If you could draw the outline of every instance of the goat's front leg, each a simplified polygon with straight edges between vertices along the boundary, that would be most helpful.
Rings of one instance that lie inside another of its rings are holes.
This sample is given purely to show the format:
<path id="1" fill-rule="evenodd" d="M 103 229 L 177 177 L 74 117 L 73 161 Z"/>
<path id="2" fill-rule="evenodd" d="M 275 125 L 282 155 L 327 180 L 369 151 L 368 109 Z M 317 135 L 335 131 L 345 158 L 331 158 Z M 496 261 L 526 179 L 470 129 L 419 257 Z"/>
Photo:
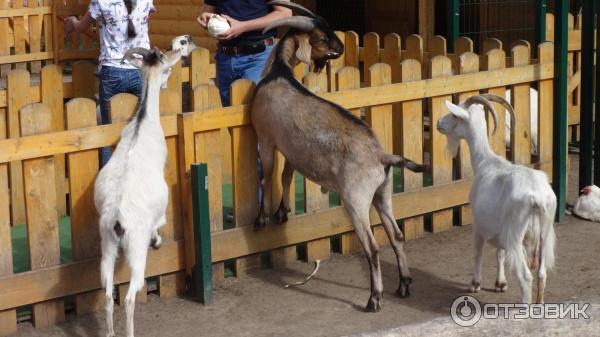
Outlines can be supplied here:
<path id="1" fill-rule="evenodd" d="M 254 228 L 259 229 L 265 226 L 269 221 L 269 217 L 271 210 L 272 179 L 274 151 L 274 147 L 260 142 L 259 149 L 259 154 L 262 167 L 262 172 L 263 176 L 260 183 L 262 187 L 262 194 L 258 197 L 262 199 L 259 202 L 260 206 L 258 215 L 255 222 Z"/>
<path id="2" fill-rule="evenodd" d="M 498 292 L 505 292 L 507 289 L 507 283 L 505 275 L 505 250 L 503 249 L 498 248 L 496 253 L 497 257 L 497 277 L 495 285 L 495 291 Z"/>
<path id="3" fill-rule="evenodd" d="M 290 210 L 289 202 L 290 198 L 290 189 L 293 176 L 294 168 L 286 158 L 281 178 L 282 184 L 282 198 L 279 207 L 274 216 L 275 223 L 279 224 L 287 222 L 288 219 L 287 214 Z"/>
<path id="4" fill-rule="evenodd" d="M 481 275 L 483 259 L 483 249 L 485 241 L 483 237 L 477 233 L 474 233 L 474 241 L 473 239 L 474 246 L 475 262 L 473 278 L 471 284 L 470 288 L 470 292 L 475 293 L 480 290 L 481 280 Z"/>

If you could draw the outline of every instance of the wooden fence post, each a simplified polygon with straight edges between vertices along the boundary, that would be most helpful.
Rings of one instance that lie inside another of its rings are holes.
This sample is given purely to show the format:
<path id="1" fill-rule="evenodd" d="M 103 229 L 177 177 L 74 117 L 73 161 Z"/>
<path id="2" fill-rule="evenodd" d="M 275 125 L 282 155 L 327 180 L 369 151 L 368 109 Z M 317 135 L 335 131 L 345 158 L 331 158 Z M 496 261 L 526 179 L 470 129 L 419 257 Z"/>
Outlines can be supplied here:
<path id="1" fill-rule="evenodd" d="M 0 18 L 0 56 L 9 56 L 11 51 L 11 46 L 10 23 L 10 18 Z M 5 78 L 8 74 L 11 69 L 11 64 L 2 64 L 0 67 L 0 78 Z M 10 9 L 10 1 L 4 0 L 0 2 L 0 10 Z"/>
<path id="2" fill-rule="evenodd" d="M 42 23 L 42 16 L 35 15 L 28 15 L 28 26 L 29 40 L 28 38 L 29 52 L 32 53 L 39 53 L 41 50 Z M 32 73 L 39 73 L 41 70 L 41 61 L 30 61 L 30 68 Z M 33 8 L 38 7 L 38 1 L 28 1 L 28 7 Z"/>
<path id="3" fill-rule="evenodd" d="M 545 164 L 543 169 L 552 181 L 552 167 L 548 164 L 552 162 L 553 156 L 553 101 L 554 97 L 553 88 L 553 79 L 538 81 L 538 123 L 537 127 L 538 133 L 538 151 L 539 161 Z M 553 48 L 553 44 L 549 42 L 544 42 L 538 46 L 538 56 L 540 64 L 553 63 L 554 59 Z"/>
<path id="4" fill-rule="evenodd" d="M 212 130 L 195 134 L 195 162 L 206 163 L 208 168 L 208 193 L 210 213 L 211 232 L 223 231 L 223 197 L 222 193 L 224 162 L 224 156 L 221 144 L 221 130 Z M 221 101 L 218 88 L 214 85 L 210 84 L 202 84 L 195 87 L 193 93 L 193 110 L 196 111 L 221 107 Z M 221 282 L 224 278 L 224 263 L 213 263 L 213 283 Z"/>
<path id="5" fill-rule="evenodd" d="M 234 220 L 236 227 L 252 225 L 258 213 L 258 197 L 257 142 L 255 133 L 251 125 L 240 126 L 232 129 L 233 183 Z M 231 105 L 249 104 L 251 102 L 254 86 L 253 82 L 246 79 L 234 81 L 231 87 Z M 260 252 L 243 258 L 236 259 L 236 276 L 241 276 L 254 269 L 260 268 L 261 263 L 260 258 Z"/>
<path id="6" fill-rule="evenodd" d="M 369 84 L 369 70 L 370 66 L 374 64 L 379 62 L 380 58 L 380 44 L 379 35 L 373 32 L 369 32 L 364 35 L 363 40 L 363 56 L 364 54 L 363 63 L 363 68 L 364 82 Z"/>
<path id="7" fill-rule="evenodd" d="M 94 184 L 99 168 L 98 151 L 95 149 L 68 154 L 67 158 L 69 167 L 69 183 L 72 253 L 73 261 L 77 261 L 100 256 L 100 238 L 98 230 L 98 216 L 94 203 Z M 95 101 L 84 98 L 76 98 L 69 101 L 66 105 L 66 120 L 68 129 L 74 129 L 95 126 L 97 125 Z M 75 311 L 79 315 L 100 311 L 104 304 L 104 291 L 101 289 L 75 295 Z"/>
<path id="8" fill-rule="evenodd" d="M 366 114 L 366 120 L 371 127 L 375 135 L 385 152 L 389 153 L 393 153 L 393 104 L 375 106 L 368 108 Z M 392 67 L 384 63 L 376 63 L 369 68 L 370 73 L 368 77 L 370 81 L 368 85 L 372 87 L 387 85 L 392 83 Z M 389 245 L 389 240 L 382 225 L 371 227 L 377 242 L 380 246 Z M 392 189 L 389 193 L 393 193 L 393 183 L 388 187 Z M 371 223 L 375 223 L 377 219 L 370 219 Z M 393 180 L 393 168 L 390 173 Z"/>
<path id="9" fill-rule="evenodd" d="M 511 145 L 511 153 L 515 163 L 520 164 L 529 164 L 531 161 L 531 145 L 530 104 L 530 83 L 525 83 L 512 86 L 511 98 L 516 116 L 516 120 L 514 124 L 513 137 L 511 137 L 514 141 Z M 530 64 L 530 49 L 524 45 L 517 45 L 511 50 L 513 67 L 525 66 Z"/>
<path id="10" fill-rule="evenodd" d="M 80 98 L 84 98 L 95 99 L 95 95 L 98 89 L 96 82 L 96 78 L 94 75 L 94 69 L 96 66 L 92 63 L 88 61 L 78 61 L 73 63 L 72 70 L 72 79 L 73 97 Z"/>
<path id="11" fill-rule="evenodd" d="M 446 137 L 432 129 L 431 135 L 430 148 L 432 168 L 433 184 L 436 185 L 452 182 L 452 159 L 446 148 Z M 430 73 L 432 78 L 451 76 L 452 72 L 452 64 L 450 58 L 440 55 L 432 58 L 430 62 Z M 434 97 L 430 99 L 431 114 L 430 125 L 435 126 L 440 118 L 444 116 L 447 112 L 445 101 L 452 101 L 452 95 L 446 95 L 444 96 Z M 436 232 L 448 230 L 453 226 L 453 217 L 452 210 L 443 210 L 433 213 L 432 221 L 432 231 Z M 430 46 L 436 46 L 436 41 L 441 41 L 441 39 L 435 37 L 430 40 Z"/>
<path id="12" fill-rule="evenodd" d="M 169 200 L 166 213 L 166 225 L 160 229 L 160 233 L 165 243 L 183 238 L 183 231 L 181 217 L 181 196 L 179 192 L 179 163 L 177 159 L 178 147 L 178 141 L 177 136 L 166 137 L 168 155 L 165 167 L 165 178 L 169 191 Z M 170 274 L 162 275 L 158 276 L 158 292 L 160 297 L 172 297 L 178 294 L 183 294 L 185 287 L 185 275 L 182 271 Z M 178 104 L 181 93 L 174 89 L 165 88 L 160 91 L 160 112 L 161 116 L 175 115 L 181 112 L 182 106 Z"/>
<path id="13" fill-rule="evenodd" d="M 496 111 L 498 115 L 498 119 L 500 124 L 496 129 L 496 134 L 492 135 L 493 128 L 492 123 L 488 123 L 488 135 L 492 149 L 495 153 L 502 157 L 506 157 L 505 132 L 505 118 L 506 110 L 500 103 L 493 103 Z M 504 69 L 506 66 L 506 58 L 505 53 L 500 47 L 495 49 L 492 49 L 486 52 L 485 59 L 485 71 Z M 494 94 L 504 98 L 506 89 L 503 85 L 502 87 L 488 89 L 488 94 Z M 488 45 L 492 45 L 491 40 Z"/>
<path id="14" fill-rule="evenodd" d="M 308 214 L 329 208 L 329 198 L 328 193 L 322 193 L 320 186 L 306 178 L 304 180 L 305 204 L 305 212 Z M 331 250 L 330 238 L 322 238 L 324 239 L 315 240 L 307 242 L 306 250 L 307 262 L 315 262 L 317 259 L 322 260 L 329 258 Z M 309 73 L 303 80 L 305 86 L 312 92 L 316 94 L 327 93 L 327 78 L 325 74 Z M 349 32 L 345 34 L 348 42 Z"/>
<path id="15" fill-rule="evenodd" d="M 210 54 L 208 49 L 204 48 L 197 48 L 190 54 L 190 66 L 189 64 L 190 74 L 189 78 L 190 88 L 193 90 L 197 85 L 209 83 L 210 59 Z"/>
<path id="16" fill-rule="evenodd" d="M 14 45 L 14 54 L 19 55 L 26 54 L 26 39 L 25 20 L 24 16 L 16 16 L 11 20 L 13 21 Z M 23 8 L 24 1 L 18 0 L 12 2 L 12 9 L 18 9 Z M 16 69 L 27 70 L 27 62 L 20 62 L 15 64 Z"/>
<path id="17" fill-rule="evenodd" d="M 7 99 L 8 107 L 7 111 L 8 129 L 8 138 L 17 138 L 20 136 L 19 115 L 19 110 L 24 106 L 32 102 L 30 95 L 30 75 L 27 71 L 20 69 L 16 69 L 8 72 L 7 83 Z M 12 224 L 24 224 L 26 221 L 23 188 L 23 182 L 22 163 L 19 161 L 9 163 L 9 167 L 10 173 Z"/>
<path id="18" fill-rule="evenodd" d="M 51 110 L 52 118 L 53 131 L 63 131 L 65 128 L 63 96 L 63 81 L 62 70 L 60 66 L 51 64 L 46 66 L 42 69 L 40 78 L 41 94 L 41 102 L 48 106 Z M 55 155 L 54 159 L 56 178 L 56 187 L 57 207 L 59 218 L 66 216 L 67 212 L 66 197 L 66 189 L 65 182 L 66 178 L 65 155 Z"/>
<path id="19" fill-rule="evenodd" d="M 399 133 L 401 137 L 400 143 L 394 143 L 395 146 L 399 146 L 395 152 L 418 163 L 423 163 L 423 104 L 422 100 L 415 100 L 401 103 L 400 130 L 394 132 L 394 136 Z M 403 220 L 403 232 L 406 240 L 421 238 L 424 236 L 424 221 L 422 216 L 411 218 Z M 401 62 L 401 82 L 417 81 L 421 79 L 421 65 L 416 59 L 408 59 Z M 403 172 L 403 188 L 404 192 L 414 191 L 423 187 L 423 174 L 404 169 Z"/>
<path id="20" fill-rule="evenodd" d="M 55 164 L 53 156 L 23 160 L 23 177 L 26 206 L 28 239 L 30 252 L 31 269 L 35 270 L 60 264 L 59 224 L 56 206 Z M 53 128 L 52 121 L 53 117 L 49 107 L 41 103 L 32 103 L 20 109 L 21 135 L 26 136 L 52 132 Z M 55 299 L 33 305 L 33 323 L 36 328 L 44 327 L 65 321 L 64 300 Z"/>
<path id="21" fill-rule="evenodd" d="M 469 51 L 460 54 L 458 58 L 459 74 L 475 73 L 479 71 L 479 56 Z M 459 171 L 459 177 L 462 179 L 474 176 L 473 175 L 473 170 L 471 166 L 470 154 L 470 150 L 466 142 L 462 142 L 460 149 L 459 164 L 460 162 Z M 472 213 L 470 205 L 461 206 L 460 225 L 472 224 Z M 458 95 L 458 102 L 463 102 L 471 96 L 478 95 L 480 91 L 472 91 L 468 92 L 465 92 Z M 459 47 L 457 45 L 457 49 L 463 49 L 464 46 Z M 463 43 L 468 47 L 468 42 Z M 460 37 L 457 42 L 461 41 Z M 470 45 L 472 48 L 472 40 Z"/>
<path id="22" fill-rule="evenodd" d="M 327 67 L 327 71 L 329 82 L 329 91 L 331 92 L 336 91 L 335 80 L 336 82 L 336 74 L 340 68 L 344 67 L 345 59 L 345 55 L 343 54 L 336 59 L 329 60 Z M 345 36 L 344 32 L 336 31 L 335 33 L 342 42 L 345 42 Z"/>
<path id="23" fill-rule="evenodd" d="M 359 66 L 359 37 L 357 33 L 353 31 L 347 31 L 345 35 L 345 66 L 348 66 L 356 68 L 360 67 Z"/>
<path id="24" fill-rule="evenodd" d="M 341 91 L 345 90 L 358 89 L 360 88 L 360 72 L 358 68 L 348 67 L 344 67 L 339 69 L 336 75 L 336 91 Z M 360 118 L 360 109 L 352 109 L 349 111 L 356 116 Z"/>

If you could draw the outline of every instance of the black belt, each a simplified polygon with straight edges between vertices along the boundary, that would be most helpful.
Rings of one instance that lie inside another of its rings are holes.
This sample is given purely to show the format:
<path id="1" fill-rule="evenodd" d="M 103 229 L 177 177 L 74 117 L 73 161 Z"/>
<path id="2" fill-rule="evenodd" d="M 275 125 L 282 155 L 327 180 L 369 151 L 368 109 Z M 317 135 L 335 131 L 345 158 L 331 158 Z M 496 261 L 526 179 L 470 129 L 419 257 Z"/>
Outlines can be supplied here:
<path id="1" fill-rule="evenodd" d="M 225 55 L 229 56 L 246 55 L 254 54 L 262 52 L 266 50 L 266 46 L 274 45 L 274 38 L 269 38 L 262 41 L 254 43 L 235 46 L 229 46 L 219 45 L 218 50 Z"/>

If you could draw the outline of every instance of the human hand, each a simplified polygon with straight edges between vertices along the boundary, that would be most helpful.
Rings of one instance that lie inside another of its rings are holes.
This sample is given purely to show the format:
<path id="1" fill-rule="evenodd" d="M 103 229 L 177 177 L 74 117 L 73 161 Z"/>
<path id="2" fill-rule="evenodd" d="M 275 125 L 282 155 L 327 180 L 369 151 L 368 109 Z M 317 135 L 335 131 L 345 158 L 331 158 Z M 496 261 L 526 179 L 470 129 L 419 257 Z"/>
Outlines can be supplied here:
<path id="1" fill-rule="evenodd" d="M 218 40 L 229 40 L 234 38 L 238 36 L 246 31 L 246 27 L 245 22 L 236 20 L 226 15 L 222 15 L 228 22 L 230 26 L 229 30 L 217 36 Z"/>
<path id="2" fill-rule="evenodd" d="M 76 31 L 76 25 L 78 21 L 76 17 L 74 16 L 70 16 L 64 19 L 64 33 L 66 37 L 70 37 L 71 34 Z"/>
<path id="3" fill-rule="evenodd" d="M 203 12 L 197 19 L 198 23 L 204 28 L 206 29 L 208 24 L 208 22 L 214 13 Z"/>

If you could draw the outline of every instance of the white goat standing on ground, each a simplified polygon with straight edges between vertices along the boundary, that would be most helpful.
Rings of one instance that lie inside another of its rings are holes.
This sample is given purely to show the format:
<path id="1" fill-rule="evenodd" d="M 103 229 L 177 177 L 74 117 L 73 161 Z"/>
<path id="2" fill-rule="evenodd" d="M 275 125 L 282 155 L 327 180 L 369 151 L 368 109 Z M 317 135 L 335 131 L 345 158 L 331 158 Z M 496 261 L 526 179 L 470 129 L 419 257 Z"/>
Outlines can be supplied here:
<path id="1" fill-rule="evenodd" d="M 531 299 L 532 275 L 529 267 L 535 268 L 539 265 L 538 276 L 537 303 L 543 303 L 547 270 L 554 266 L 554 256 L 555 236 L 553 222 L 557 201 L 546 176 L 543 172 L 510 163 L 505 159 L 493 153 L 489 146 L 484 108 L 491 113 L 495 123 L 494 132 L 497 125 L 497 116 L 490 101 L 502 103 L 508 110 L 514 121 L 514 112 L 509 103 L 499 96 L 491 95 L 473 96 L 459 106 L 446 102 L 450 113 L 438 120 L 437 129 L 448 138 L 449 150 L 456 156 L 460 139 L 464 139 L 470 148 L 471 160 L 474 173 L 473 185 L 470 194 L 470 201 L 473 213 L 473 225 L 475 256 L 475 269 L 471 287 L 471 292 L 477 292 L 480 288 L 483 251 L 484 242 L 488 241 L 497 248 L 498 267 L 497 271 L 496 290 L 502 292 L 506 290 L 506 280 L 504 270 L 504 259 L 508 257 L 508 265 L 515 270 L 521 287 L 522 302 L 530 303 Z"/>
<path id="2" fill-rule="evenodd" d="M 171 67 L 181 58 L 181 51 L 175 51 L 166 56 L 156 48 L 151 51 L 141 48 L 133 48 L 125 54 L 124 59 L 142 70 L 144 79 L 144 87 L 141 100 L 138 104 L 136 114 L 121 133 L 121 138 L 111 158 L 100 172 L 95 184 L 95 204 L 100 216 L 100 231 L 102 242 L 101 278 L 106 294 L 107 336 L 114 336 L 113 319 L 113 287 L 114 267 L 119 247 L 122 248 L 131 270 L 130 284 L 125 300 L 127 337 L 133 337 L 133 317 L 136 293 L 143 288 L 147 252 L 149 244 L 156 249 L 160 248 L 161 238 L 157 230 L 166 223 L 165 214 L 168 201 L 168 188 L 164 178 L 164 172 L 167 150 L 164 134 L 160 123 L 159 104 L 160 89 L 169 77 Z M 142 60 L 137 58 L 136 54 L 142 56 Z"/>

